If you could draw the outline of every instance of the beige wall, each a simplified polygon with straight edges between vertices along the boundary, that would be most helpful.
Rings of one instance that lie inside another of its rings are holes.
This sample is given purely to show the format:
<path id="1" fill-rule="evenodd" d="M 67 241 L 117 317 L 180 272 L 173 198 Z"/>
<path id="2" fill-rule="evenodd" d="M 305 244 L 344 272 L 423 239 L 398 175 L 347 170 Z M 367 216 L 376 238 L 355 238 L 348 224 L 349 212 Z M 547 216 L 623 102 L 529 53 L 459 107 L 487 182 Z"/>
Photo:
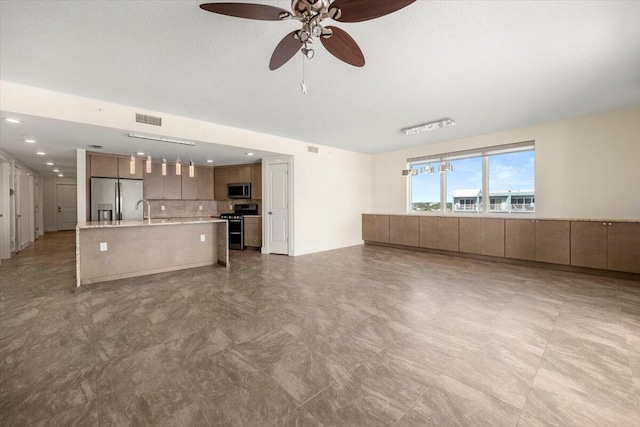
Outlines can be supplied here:
<path id="1" fill-rule="evenodd" d="M 640 219 L 640 107 L 630 109 L 618 110 L 523 128 L 380 154 L 373 157 L 372 190 L 372 212 L 389 213 L 405 213 L 408 202 L 406 177 L 401 176 L 401 170 L 405 168 L 407 158 L 450 152 L 454 146 L 456 151 L 533 140 L 536 148 L 535 178 L 536 202 L 536 216 L 558 218 L 585 218 Z"/>
<path id="2" fill-rule="evenodd" d="M 7 111 L 113 128 L 134 132 L 149 132 L 147 127 L 134 121 L 134 112 L 163 116 L 162 136 L 214 143 L 224 142 L 228 145 L 289 155 L 294 157 L 293 173 L 294 177 L 294 254 L 298 255 L 358 244 L 362 242 L 360 234 L 361 212 L 371 210 L 371 156 L 364 154 L 313 144 L 320 149 L 318 153 L 309 153 L 307 149 L 309 143 L 167 114 L 47 90 L 0 80 L 0 109 Z"/>

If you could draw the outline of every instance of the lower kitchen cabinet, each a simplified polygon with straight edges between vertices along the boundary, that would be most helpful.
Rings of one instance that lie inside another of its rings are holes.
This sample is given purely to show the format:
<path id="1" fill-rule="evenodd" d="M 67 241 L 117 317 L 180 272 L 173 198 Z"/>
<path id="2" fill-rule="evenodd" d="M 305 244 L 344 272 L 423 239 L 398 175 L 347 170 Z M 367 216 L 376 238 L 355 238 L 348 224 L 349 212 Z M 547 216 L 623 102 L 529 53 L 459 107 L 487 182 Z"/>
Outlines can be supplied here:
<path id="1" fill-rule="evenodd" d="M 375 241 L 383 243 L 390 243 L 390 215 L 374 215 L 374 221 Z"/>
<path id="2" fill-rule="evenodd" d="M 571 221 L 571 265 L 576 266 L 603 269 L 607 269 L 607 247 L 608 243 L 607 232 L 607 222 L 583 221 Z"/>
<path id="3" fill-rule="evenodd" d="M 570 265 L 570 222 L 561 220 L 535 220 L 535 227 L 536 261 L 557 264 Z"/>
<path id="4" fill-rule="evenodd" d="M 437 249 L 438 247 L 438 224 L 437 217 L 425 216 L 419 218 L 419 246 L 424 248 Z"/>
<path id="5" fill-rule="evenodd" d="M 536 227 L 535 220 L 525 219 L 507 219 L 505 222 L 505 257 L 509 258 L 533 261 L 536 259 Z"/>
<path id="6" fill-rule="evenodd" d="M 634 273 L 640 273 L 640 223 L 626 223 L 612 222 L 607 224 L 607 249 L 608 253 L 607 264 L 607 268 L 611 270 Z"/>
<path id="7" fill-rule="evenodd" d="M 393 215 L 389 217 L 390 232 L 389 233 L 390 243 L 394 244 L 410 246 L 419 246 L 419 222 L 420 218 L 416 216 L 401 216 Z"/>
<path id="8" fill-rule="evenodd" d="M 375 215 L 367 214 L 362 214 L 362 239 L 365 241 L 375 241 Z"/>
<path id="9" fill-rule="evenodd" d="M 425 216 L 419 218 L 419 246 L 426 248 L 445 250 L 458 252 L 459 248 L 459 222 L 458 218 L 452 217 L 441 217 Z"/>
<path id="10" fill-rule="evenodd" d="M 459 248 L 460 252 L 487 255 L 500 257 L 504 257 L 504 247 L 505 243 L 504 232 L 504 219 L 477 218 L 459 218 Z"/>
<path id="11" fill-rule="evenodd" d="M 245 246 L 250 247 L 262 247 L 262 217 L 244 216 L 244 242 Z"/>

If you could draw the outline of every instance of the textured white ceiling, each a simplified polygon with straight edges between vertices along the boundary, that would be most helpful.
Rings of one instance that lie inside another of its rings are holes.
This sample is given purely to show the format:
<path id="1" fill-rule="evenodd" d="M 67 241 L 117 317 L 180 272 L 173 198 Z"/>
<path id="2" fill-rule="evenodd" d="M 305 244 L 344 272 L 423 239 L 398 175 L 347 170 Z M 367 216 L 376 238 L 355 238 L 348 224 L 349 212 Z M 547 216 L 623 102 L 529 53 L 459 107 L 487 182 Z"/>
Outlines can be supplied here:
<path id="1" fill-rule="evenodd" d="M 271 53 L 283 36 L 300 25 L 294 21 L 270 22 L 239 19 L 204 12 L 197 7 L 202 1 L 40 1 L 0 1 L 0 77 L 5 80 L 306 141 L 368 153 L 387 151 L 640 104 L 640 2 L 596 1 L 531 2 L 509 1 L 421 1 L 386 17 L 362 23 L 336 24 L 350 33 L 363 50 L 367 62 L 364 68 L 355 68 L 338 61 L 317 43 L 315 59 L 306 62 L 307 96 L 301 94 L 302 58 L 300 54 L 276 72 L 267 70 Z M 454 119 L 459 125 L 425 134 L 406 136 L 399 129 L 446 117 Z M 288 9 L 289 0 L 261 2 Z"/>

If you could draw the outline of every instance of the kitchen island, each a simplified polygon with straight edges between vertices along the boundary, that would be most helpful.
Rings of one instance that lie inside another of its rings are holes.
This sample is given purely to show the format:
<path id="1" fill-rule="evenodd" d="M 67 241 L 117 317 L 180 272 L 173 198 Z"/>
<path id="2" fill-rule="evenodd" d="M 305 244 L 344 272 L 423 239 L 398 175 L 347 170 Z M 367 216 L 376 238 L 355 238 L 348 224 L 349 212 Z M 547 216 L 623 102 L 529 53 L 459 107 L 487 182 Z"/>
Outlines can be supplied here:
<path id="1" fill-rule="evenodd" d="M 76 286 L 106 281 L 218 264 L 228 268 L 229 262 L 227 221 L 216 218 L 193 217 L 188 218 L 111 221 L 98 221 L 79 223 L 76 228 Z"/>

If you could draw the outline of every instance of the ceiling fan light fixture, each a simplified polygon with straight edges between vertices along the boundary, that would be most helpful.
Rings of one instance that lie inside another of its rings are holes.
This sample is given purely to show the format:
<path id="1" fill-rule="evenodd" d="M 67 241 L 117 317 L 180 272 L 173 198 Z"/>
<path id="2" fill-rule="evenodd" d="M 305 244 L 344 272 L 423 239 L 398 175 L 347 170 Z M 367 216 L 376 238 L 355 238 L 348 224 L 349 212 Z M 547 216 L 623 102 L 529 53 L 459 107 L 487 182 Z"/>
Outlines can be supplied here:
<path id="1" fill-rule="evenodd" d="M 305 47 L 306 48 L 302 48 L 301 51 L 306 58 L 310 60 L 314 57 L 314 51 L 313 49 L 309 49 Z"/>
<path id="2" fill-rule="evenodd" d="M 421 133 L 435 130 L 450 126 L 455 126 L 456 122 L 449 118 L 444 119 L 416 126 L 409 128 L 402 129 L 402 132 L 408 135 L 413 135 Z"/>

